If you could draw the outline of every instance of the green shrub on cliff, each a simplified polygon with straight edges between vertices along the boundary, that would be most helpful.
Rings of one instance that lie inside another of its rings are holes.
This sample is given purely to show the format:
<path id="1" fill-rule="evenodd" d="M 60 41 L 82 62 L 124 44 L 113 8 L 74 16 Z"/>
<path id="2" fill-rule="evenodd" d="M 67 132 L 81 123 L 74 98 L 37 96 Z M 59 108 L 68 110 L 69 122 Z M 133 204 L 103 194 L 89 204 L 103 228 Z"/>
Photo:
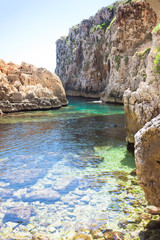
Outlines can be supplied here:
<path id="1" fill-rule="evenodd" d="M 153 31 L 156 33 L 160 30 L 160 24 L 158 24 L 154 29 Z"/>
<path id="2" fill-rule="evenodd" d="M 116 68 L 117 72 L 119 70 L 121 58 L 122 58 L 124 57 L 120 55 L 116 55 L 118 56 L 115 56 Z"/>
<path id="3" fill-rule="evenodd" d="M 112 26 L 116 19 L 116 15 L 112 20 L 109 25 L 106 29 L 106 31 L 110 30 Z"/>
<path id="4" fill-rule="evenodd" d="M 154 65 L 153 69 L 154 69 L 156 73 L 160 74 L 160 51 L 156 56 L 154 61 Z"/>
<path id="5" fill-rule="evenodd" d="M 92 33 L 97 30 L 104 30 L 104 32 L 109 25 L 110 25 L 110 21 L 108 19 L 107 21 L 102 23 L 103 24 L 96 25 L 91 29 L 90 33 Z"/>

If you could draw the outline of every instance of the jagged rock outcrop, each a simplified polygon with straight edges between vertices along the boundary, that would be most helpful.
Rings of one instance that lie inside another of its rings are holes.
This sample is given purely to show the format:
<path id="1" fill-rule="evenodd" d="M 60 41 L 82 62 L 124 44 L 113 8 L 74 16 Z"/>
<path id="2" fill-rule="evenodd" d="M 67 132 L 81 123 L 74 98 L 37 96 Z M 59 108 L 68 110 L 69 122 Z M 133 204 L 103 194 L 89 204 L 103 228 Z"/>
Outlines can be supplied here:
<path id="1" fill-rule="evenodd" d="M 32 65 L 27 64 L 22 62 L 22 65 L 17 65 L 11 62 L 7 64 L 2 60 L 0 60 L 0 112 L 12 112 L 26 110 L 31 110 L 46 109 L 57 108 L 68 104 L 66 97 L 65 92 L 59 77 L 54 74 L 43 68 L 37 68 Z"/>
<path id="2" fill-rule="evenodd" d="M 141 1 L 133 1 L 128 0 L 126 3 L 118 2 L 108 7 L 103 8 L 93 17 L 87 20 L 83 20 L 80 24 L 71 28 L 68 36 L 62 38 L 57 41 L 57 62 L 56 73 L 61 79 L 68 95 L 91 97 L 101 97 L 102 100 L 106 102 L 122 102 L 122 98 L 125 90 L 129 88 L 134 92 L 138 87 L 140 82 L 145 82 L 146 78 L 146 67 L 148 63 L 148 56 L 152 43 L 152 36 L 151 32 L 157 21 L 157 16 L 148 3 Z"/>
<path id="3" fill-rule="evenodd" d="M 148 202 L 153 205 L 158 206 L 160 207 L 160 180 L 159 182 L 160 174 L 160 115 L 157 116 L 157 117 L 153 119 L 149 122 L 140 130 L 138 132 L 135 136 L 135 157 L 137 169 L 137 173 L 138 181 L 140 185 L 143 189 L 145 193 L 145 196 Z"/>
<path id="4" fill-rule="evenodd" d="M 152 31 L 153 40 L 150 52 L 148 56 L 146 70 L 146 81 L 141 83 L 140 83 L 139 87 L 136 91 L 128 90 L 124 93 L 124 108 L 126 113 L 127 123 L 128 142 L 130 143 L 134 143 L 134 136 L 137 131 L 144 126 L 144 124 L 151 120 L 153 118 L 160 114 L 160 74 L 154 68 L 155 63 L 154 62 L 156 58 L 157 55 L 160 54 L 160 25 L 156 25 L 158 26 Z M 160 61 L 160 60 L 157 60 L 157 64 L 159 64 L 158 61 Z"/>

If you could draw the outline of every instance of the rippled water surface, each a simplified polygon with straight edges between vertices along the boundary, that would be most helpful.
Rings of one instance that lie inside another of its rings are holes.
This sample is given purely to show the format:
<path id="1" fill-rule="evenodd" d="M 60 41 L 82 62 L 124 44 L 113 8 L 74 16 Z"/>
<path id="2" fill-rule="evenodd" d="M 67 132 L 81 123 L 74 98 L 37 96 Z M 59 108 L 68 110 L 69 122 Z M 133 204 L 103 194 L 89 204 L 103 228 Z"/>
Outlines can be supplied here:
<path id="1" fill-rule="evenodd" d="M 0 119 L 0 228 L 0 239 L 30 239 L 37 234 L 41 235 L 43 239 L 81 239 L 79 238 L 72 238 L 77 234 L 84 233 L 91 237 L 91 232 L 94 228 L 99 229 L 109 226 L 115 225 L 116 220 L 127 215 L 134 208 L 133 203 L 137 198 L 126 194 L 126 184 L 130 184 L 133 180 L 129 174 L 135 167 L 133 156 L 126 150 L 125 139 L 125 118 L 122 106 L 114 105 L 105 105 L 91 100 L 77 99 L 71 98 L 69 106 L 59 110 L 9 114 Z"/>

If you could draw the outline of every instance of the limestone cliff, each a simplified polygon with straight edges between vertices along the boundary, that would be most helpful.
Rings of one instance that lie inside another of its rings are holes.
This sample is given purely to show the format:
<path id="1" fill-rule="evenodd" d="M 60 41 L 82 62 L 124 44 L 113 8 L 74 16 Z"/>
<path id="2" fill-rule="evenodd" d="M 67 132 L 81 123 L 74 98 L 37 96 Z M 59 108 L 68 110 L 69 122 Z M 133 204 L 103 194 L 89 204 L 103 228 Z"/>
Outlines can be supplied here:
<path id="1" fill-rule="evenodd" d="M 91 97 L 101 97 L 102 100 L 106 102 L 122 102 L 122 98 L 125 90 L 129 88 L 134 92 L 138 87 L 140 82 L 146 82 L 146 67 L 148 63 L 148 56 L 152 43 L 152 30 L 156 24 L 157 16 L 148 3 L 141 1 L 129 1 L 120 1 L 108 7 L 103 8 L 97 12 L 95 16 L 91 17 L 87 20 L 84 20 L 79 24 L 71 28 L 67 37 L 63 37 L 57 41 L 57 62 L 56 73 L 61 79 L 68 95 Z"/>
<path id="2" fill-rule="evenodd" d="M 135 157 L 137 168 L 137 173 L 138 181 L 140 185 L 144 190 L 145 192 L 145 196 L 149 203 L 153 205 L 160 206 L 160 183 L 159 179 L 160 173 L 160 115 L 157 116 L 157 117 L 153 119 L 144 126 L 135 136 Z"/>
<path id="3" fill-rule="evenodd" d="M 124 106 L 126 114 L 127 120 L 127 122 L 128 142 L 133 143 L 134 143 L 134 136 L 137 131 L 142 127 L 143 127 L 145 123 L 149 121 L 153 118 L 160 114 L 160 80 L 159 82 L 160 77 L 160 73 L 158 69 L 156 70 L 154 65 L 159 64 L 160 60 L 158 58 L 156 61 L 156 56 L 160 56 L 160 25 L 156 25 L 158 26 L 153 30 L 152 34 L 153 38 L 152 44 L 150 52 L 148 56 L 146 71 L 146 81 L 140 84 L 138 89 L 135 91 L 127 90 L 124 95 Z M 159 65 L 156 66 L 159 67 Z"/>
<path id="4" fill-rule="evenodd" d="M 60 80 L 55 74 L 53 74 L 45 69 L 41 68 L 36 68 L 32 65 L 27 64 L 22 62 L 22 65 L 17 65 L 11 62 L 7 64 L 2 60 L 0 60 L 0 112 L 12 112 L 25 110 L 29 110 L 48 109 L 60 107 L 68 103 L 66 98 L 64 89 Z"/>

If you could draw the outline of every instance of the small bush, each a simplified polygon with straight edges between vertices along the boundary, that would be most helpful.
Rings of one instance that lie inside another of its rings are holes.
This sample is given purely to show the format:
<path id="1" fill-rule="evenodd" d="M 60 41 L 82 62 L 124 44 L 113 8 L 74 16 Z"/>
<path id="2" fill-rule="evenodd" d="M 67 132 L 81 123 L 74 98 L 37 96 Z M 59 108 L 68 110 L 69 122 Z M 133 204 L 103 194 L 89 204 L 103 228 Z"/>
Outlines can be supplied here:
<path id="1" fill-rule="evenodd" d="M 112 26 L 116 19 L 116 15 L 112 20 L 109 25 L 106 29 L 106 31 L 110 30 Z"/>
<path id="2" fill-rule="evenodd" d="M 153 31 L 156 33 L 160 30 L 160 24 L 158 24 L 154 29 Z"/>
<path id="3" fill-rule="evenodd" d="M 88 71 L 89 67 L 89 62 L 84 62 L 83 72 L 84 71 Z"/>
<path id="4" fill-rule="evenodd" d="M 91 29 L 90 33 L 92 33 L 97 30 L 102 30 L 106 31 L 106 28 L 110 25 L 110 21 L 108 19 L 107 21 L 102 23 L 103 24 L 96 25 Z"/>
<path id="5" fill-rule="evenodd" d="M 118 56 L 115 56 L 116 68 L 117 72 L 119 69 L 121 58 L 122 58 L 124 57 L 120 55 L 116 55 Z"/>
<path id="6" fill-rule="evenodd" d="M 156 56 L 154 61 L 154 65 L 153 69 L 154 69 L 156 73 L 160 74 L 160 51 Z"/>
<path id="7" fill-rule="evenodd" d="M 128 56 L 125 56 L 125 64 L 127 67 L 129 59 Z"/>

